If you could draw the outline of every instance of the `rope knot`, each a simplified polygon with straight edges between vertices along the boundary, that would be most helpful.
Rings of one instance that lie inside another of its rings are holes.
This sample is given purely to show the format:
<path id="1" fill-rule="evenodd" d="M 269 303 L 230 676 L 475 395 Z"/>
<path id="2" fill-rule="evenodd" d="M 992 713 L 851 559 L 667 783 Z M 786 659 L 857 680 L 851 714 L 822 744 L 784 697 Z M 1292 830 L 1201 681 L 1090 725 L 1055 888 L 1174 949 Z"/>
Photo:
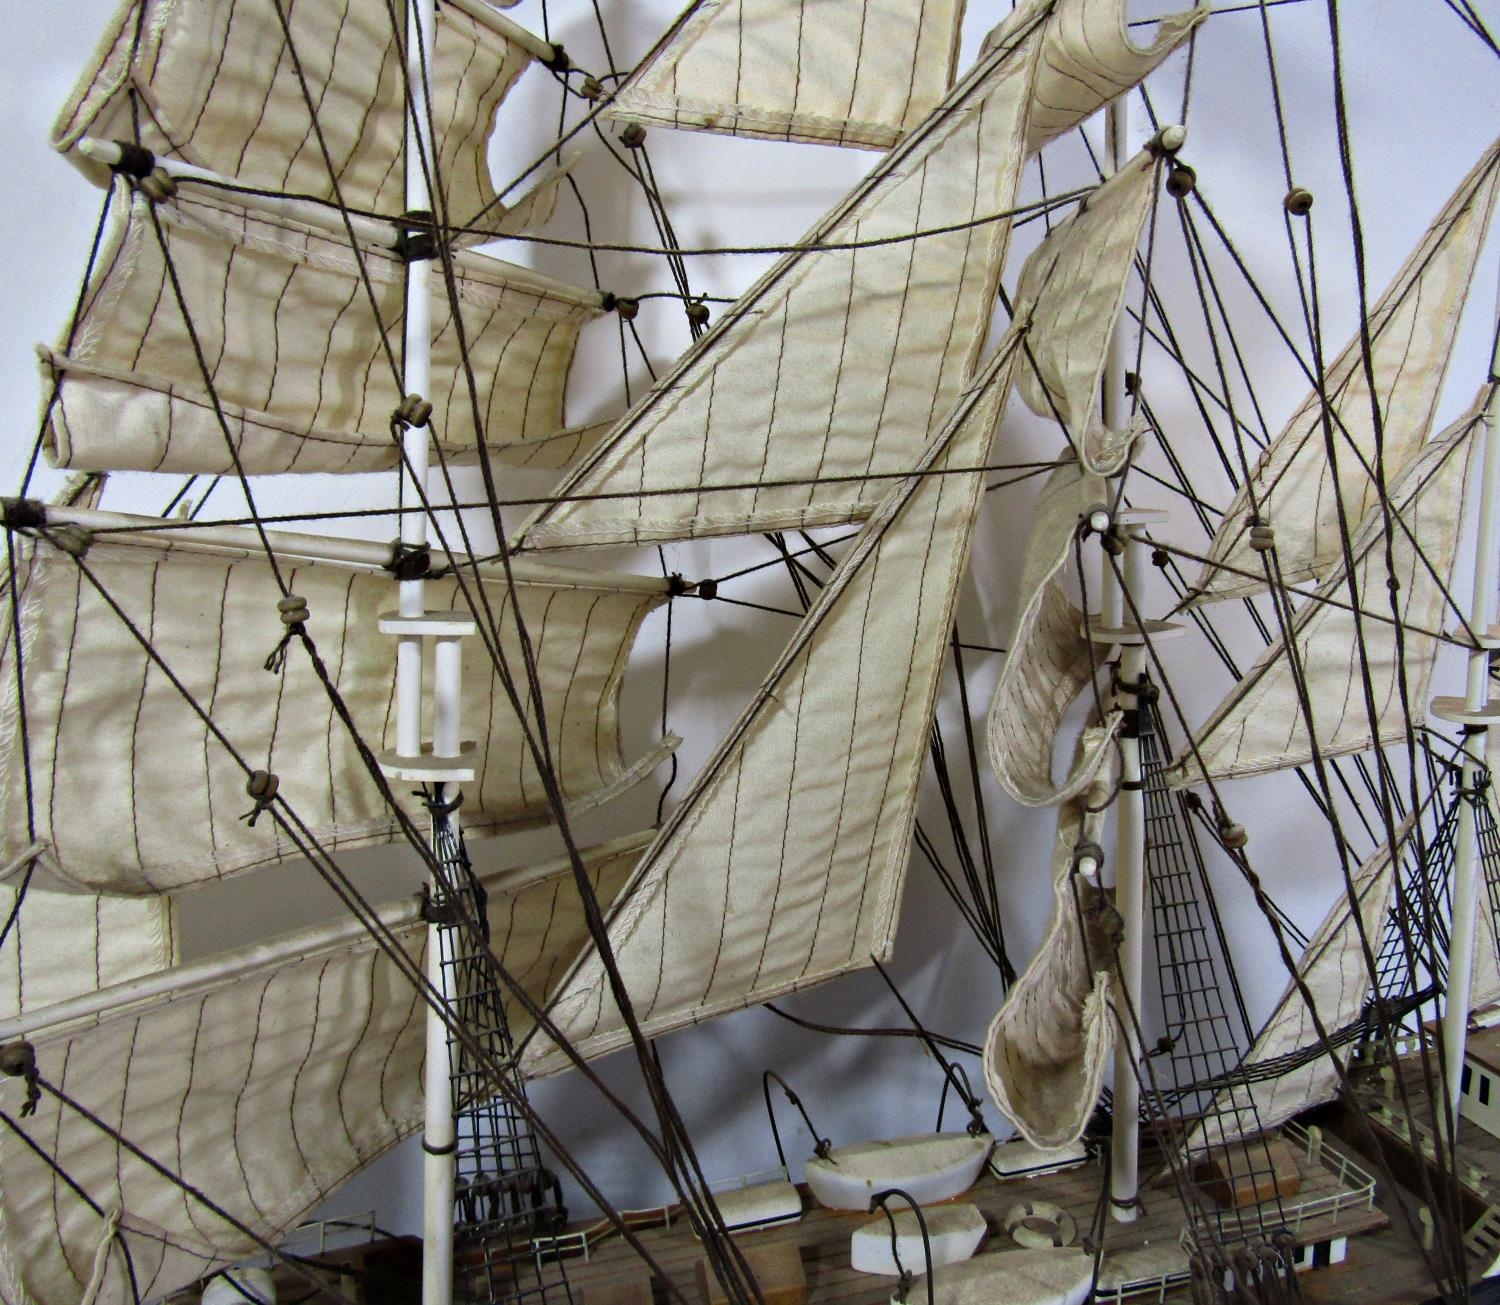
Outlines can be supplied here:
<path id="1" fill-rule="evenodd" d="M 306 599 L 294 594 L 288 594 L 279 600 L 277 606 L 281 621 L 286 628 L 285 633 L 264 663 L 264 669 L 273 673 L 280 673 L 285 664 L 288 647 L 292 639 L 303 634 L 310 614 Z"/>
<path id="2" fill-rule="evenodd" d="M 710 311 L 707 304 L 700 300 L 691 300 L 684 306 L 687 319 L 692 327 L 701 328 L 708 324 L 710 316 Z"/>
<path id="3" fill-rule="evenodd" d="M 34 1046 L 23 1039 L 0 1045 L 0 1073 L 7 1077 L 22 1078 L 26 1085 L 26 1097 L 20 1112 L 22 1117 L 35 1114 L 40 1098 L 37 1082 L 38 1074 Z"/>
<path id="4" fill-rule="evenodd" d="M 279 788 L 279 778 L 274 772 L 258 769 L 251 773 L 247 781 L 246 788 L 247 793 L 254 801 L 254 808 L 241 817 L 252 828 L 261 814 L 270 807 L 277 795 Z"/>

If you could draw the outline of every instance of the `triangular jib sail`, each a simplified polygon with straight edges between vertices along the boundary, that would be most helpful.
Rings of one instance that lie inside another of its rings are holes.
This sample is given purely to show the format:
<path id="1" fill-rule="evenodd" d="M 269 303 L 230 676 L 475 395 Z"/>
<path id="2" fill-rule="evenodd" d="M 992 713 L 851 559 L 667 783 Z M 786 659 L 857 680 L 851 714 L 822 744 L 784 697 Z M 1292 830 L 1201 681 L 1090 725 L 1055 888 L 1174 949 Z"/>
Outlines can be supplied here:
<path id="1" fill-rule="evenodd" d="M 1460 510 L 1481 412 L 1478 405 L 1424 449 L 1389 490 L 1389 539 L 1386 511 L 1376 504 L 1350 543 L 1361 618 L 1357 622 L 1342 564 L 1326 579 L 1290 620 L 1295 664 L 1281 639 L 1268 647 L 1172 764 L 1171 782 L 1175 785 L 1281 769 L 1306 763 L 1315 755 L 1337 756 L 1397 742 L 1409 736 L 1410 714 L 1421 710 L 1449 604 L 1447 593 L 1462 516 Z M 1396 580 L 1395 618 L 1387 586 L 1388 577 Z"/>
<path id="2" fill-rule="evenodd" d="M 887 149 L 926 116 L 949 89 L 957 56 L 963 3 L 949 0 L 914 5 L 901 0 L 706 0 L 641 64 L 620 89 L 611 106 L 611 116 L 647 124 L 690 128 L 746 136 Z"/>
<path id="3" fill-rule="evenodd" d="M 866 525 L 751 703 L 699 776 L 642 861 L 609 922 L 610 942 L 644 1032 L 649 1036 L 809 986 L 889 954 L 910 850 L 917 788 L 981 486 L 981 474 L 961 470 L 983 461 L 1002 413 L 1015 361 L 1014 338 L 1009 338 L 966 394 L 912 477 L 898 483 Z M 560 988 L 552 1013 L 563 1034 L 589 1056 L 620 1046 L 625 1036 L 598 959 L 589 954 Z M 531 1073 L 561 1068 L 555 1048 L 534 1044 L 522 1060 Z"/>
<path id="4" fill-rule="evenodd" d="M 847 522 L 867 515 L 886 493 L 892 476 L 907 471 L 971 374 L 987 333 L 1012 224 L 1003 215 L 1013 207 L 1036 104 L 1032 85 L 1045 48 L 1082 23 L 1080 0 L 1032 0 L 995 30 L 979 63 L 839 207 L 758 282 L 630 414 L 523 530 L 518 541 L 525 549 L 641 542 Z M 1123 86 L 1068 74 L 1070 103 L 1081 121 Z M 1185 35 L 1186 26 L 1167 23 L 1175 35 L 1156 44 L 1135 75 L 1143 76 Z M 1124 28 L 1094 53 L 1112 64 Z"/>
<path id="5" fill-rule="evenodd" d="M 1274 529 L 1280 581 L 1289 585 L 1324 575 L 1338 561 L 1341 542 L 1339 512 L 1352 530 L 1378 498 L 1374 472 L 1377 435 L 1372 405 L 1371 378 L 1379 411 L 1385 481 L 1389 485 L 1428 439 L 1463 307 L 1500 186 L 1500 141 L 1494 142 L 1466 176 L 1369 313 L 1371 366 L 1368 374 L 1358 333 L 1326 368 L 1322 386 L 1309 393 L 1280 434 L 1263 453 L 1225 513 L 1194 589 L 1202 602 L 1253 594 L 1266 588 L 1263 560 L 1251 545 L 1252 516 Z M 1329 462 L 1328 439 L 1332 438 L 1337 468 Z"/>
<path id="6" fill-rule="evenodd" d="M 1395 864 L 1389 844 L 1384 844 L 1353 874 L 1351 882 L 1360 917 L 1356 920 L 1347 889 L 1341 884 L 1335 900 L 1309 942 L 1298 965 L 1297 982 L 1290 982 L 1236 1074 L 1236 1090 L 1250 1098 L 1253 1108 L 1237 1101 L 1233 1110 L 1210 1109 L 1197 1141 L 1217 1146 L 1242 1134 L 1238 1124 L 1267 1130 L 1338 1094 L 1339 1075 L 1318 1032 L 1318 1024 L 1334 1043 L 1363 1017 L 1373 984 L 1364 946 L 1379 948 L 1382 927 L 1391 903 Z M 1405 850 L 1413 823 L 1409 818 L 1398 832 L 1397 847 Z M 1335 1054 L 1347 1055 L 1348 1041 L 1335 1048 Z"/>

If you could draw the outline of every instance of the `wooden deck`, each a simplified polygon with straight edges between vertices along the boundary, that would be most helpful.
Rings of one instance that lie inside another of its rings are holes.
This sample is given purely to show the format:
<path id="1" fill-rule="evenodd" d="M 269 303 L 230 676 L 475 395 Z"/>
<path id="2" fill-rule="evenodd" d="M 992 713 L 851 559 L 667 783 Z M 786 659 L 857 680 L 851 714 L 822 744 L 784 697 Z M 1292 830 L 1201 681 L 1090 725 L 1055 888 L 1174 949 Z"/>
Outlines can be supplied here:
<path id="1" fill-rule="evenodd" d="M 742 1246 L 791 1245 L 797 1247 L 806 1280 L 808 1305 L 887 1305 L 896 1280 L 860 1273 L 850 1268 L 850 1236 L 872 1215 L 823 1210 L 805 1191 L 802 1221 L 740 1235 Z M 960 1199 L 977 1205 L 990 1228 L 980 1254 L 1015 1249 L 1003 1228 L 1006 1214 L 1016 1202 L 1026 1200 L 1051 1202 L 1072 1214 L 1082 1239 L 1091 1227 L 1099 1199 L 1101 1170 L 1090 1164 L 1060 1173 L 1000 1181 L 988 1175 Z M 566 1259 L 566 1276 L 583 1305 L 667 1305 L 673 1298 L 660 1278 L 655 1276 L 617 1235 L 597 1242 L 588 1253 Z M 1283 1206 L 1290 1220 L 1301 1206 L 1343 1207 L 1306 1218 L 1298 1232 L 1298 1242 L 1308 1243 L 1335 1236 L 1354 1237 L 1386 1228 L 1389 1218 L 1378 1208 L 1350 1200 L 1350 1187 L 1334 1173 L 1341 1152 L 1329 1144 L 1325 1163 L 1309 1165 L 1299 1152 L 1302 1192 Z M 1131 1224 L 1107 1223 L 1104 1253 L 1147 1247 L 1177 1249 L 1184 1224 L 1183 1210 L 1168 1177 L 1143 1192 L 1143 1215 Z M 700 1305 L 694 1271 L 703 1252 L 684 1222 L 637 1229 L 641 1241 L 690 1305 Z M 1187 1300 L 1184 1287 L 1131 1296 L 1137 1300 Z M 918 1285 L 910 1298 L 919 1305 L 926 1299 Z"/>
<path id="2" fill-rule="evenodd" d="M 1303 1190 L 1283 1207 L 1289 1220 L 1318 1201 L 1326 1208 L 1303 1221 L 1298 1238 L 1304 1244 L 1335 1236 L 1350 1237 L 1347 1263 L 1301 1274 L 1303 1299 L 1311 1305 L 1357 1301 L 1364 1305 L 1420 1305 L 1434 1296 L 1430 1275 L 1404 1226 L 1388 1217 L 1395 1208 L 1389 1192 L 1378 1192 L 1374 1205 L 1347 1204 L 1352 1188 L 1337 1173 L 1353 1152 L 1329 1132 L 1318 1164 L 1308 1165 L 1304 1150 L 1297 1150 Z M 802 1221 L 741 1235 L 743 1247 L 778 1245 L 795 1247 L 806 1280 L 808 1305 L 887 1305 L 896 1280 L 854 1272 L 849 1263 L 851 1234 L 872 1215 L 824 1210 L 804 1191 Z M 1049 1201 L 1070 1212 L 1085 1237 L 1099 1197 L 1099 1167 L 1087 1165 L 1061 1173 L 1002 1181 L 988 1176 L 962 1197 L 980 1207 L 990 1228 L 980 1254 L 1003 1252 L 1014 1245 L 1003 1229 L 1005 1214 L 1018 1200 Z M 571 1254 L 563 1263 L 574 1305 L 670 1305 L 676 1299 L 616 1233 L 594 1238 L 587 1255 Z M 330 1285 L 344 1297 L 372 1305 L 411 1305 L 415 1290 L 419 1248 L 412 1239 L 385 1247 L 330 1254 L 325 1262 L 350 1264 L 352 1276 L 331 1272 Z M 703 1305 L 695 1273 L 702 1249 L 680 1216 L 664 1227 L 662 1210 L 634 1217 L 637 1234 L 689 1305 Z M 1177 1249 L 1185 1221 L 1170 1180 L 1147 1187 L 1143 1217 L 1128 1226 L 1110 1221 L 1105 1232 L 1106 1254 L 1146 1246 Z M 1185 1285 L 1129 1295 L 1133 1301 L 1187 1302 L 1191 1295 Z M 284 1301 L 310 1300 L 306 1287 L 282 1270 L 277 1273 Z M 909 1297 L 914 1305 L 926 1305 L 920 1278 Z M 1495 1143 L 1496 1172 L 1500 1172 L 1500 1143 Z M 314 1299 L 337 1301 L 332 1291 Z M 547 1302 L 563 1299 L 549 1291 Z M 1330 1202 L 1343 1207 L 1327 1213 Z"/>

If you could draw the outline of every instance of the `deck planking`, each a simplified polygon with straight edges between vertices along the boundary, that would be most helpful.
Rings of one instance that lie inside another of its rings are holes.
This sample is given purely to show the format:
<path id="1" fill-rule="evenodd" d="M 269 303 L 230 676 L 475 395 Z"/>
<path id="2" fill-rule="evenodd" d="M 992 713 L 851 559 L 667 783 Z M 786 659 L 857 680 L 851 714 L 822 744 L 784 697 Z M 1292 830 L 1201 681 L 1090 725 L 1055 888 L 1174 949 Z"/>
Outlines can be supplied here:
<path id="1" fill-rule="evenodd" d="M 887 1305 L 896 1279 L 862 1273 L 850 1268 L 850 1238 L 854 1230 L 879 1215 L 828 1210 L 818 1205 L 803 1186 L 804 1212 L 799 1222 L 742 1234 L 736 1239 L 744 1246 L 783 1244 L 797 1245 L 807 1280 L 807 1305 Z M 657 1305 L 680 1299 L 688 1305 L 700 1305 L 693 1275 L 702 1250 L 684 1220 L 671 1226 L 636 1229 L 637 1236 L 681 1295 L 671 1294 L 662 1278 L 654 1275 L 618 1236 L 595 1245 L 586 1261 L 580 1256 L 565 1261 L 568 1280 L 585 1305 L 602 1305 L 637 1282 L 649 1278 Z M 1080 1240 L 1088 1234 L 1099 1206 L 1102 1174 L 1098 1165 L 1092 1163 L 1058 1173 L 1001 1180 L 989 1175 L 956 1200 L 972 1202 L 984 1214 L 989 1230 L 979 1254 L 1016 1248 L 1003 1226 L 1006 1213 L 1019 1200 L 1048 1201 L 1067 1211 L 1077 1223 Z M 1105 1251 L 1151 1246 L 1177 1246 L 1186 1221 L 1170 1177 L 1163 1177 L 1143 1190 L 1143 1215 L 1130 1224 L 1105 1222 Z M 1355 1237 L 1387 1227 L 1389 1217 L 1379 1209 L 1358 1208 L 1307 1221 L 1298 1241 L 1309 1242 L 1332 1236 Z M 1306 1201 L 1341 1190 L 1332 1171 L 1298 1156 L 1304 1186 L 1296 1201 Z M 1186 1287 L 1170 1290 L 1162 1300 L 1188 1300 Z M 919 1284 L 911 1298 L 919 1305 L 925 1300 Z"/>

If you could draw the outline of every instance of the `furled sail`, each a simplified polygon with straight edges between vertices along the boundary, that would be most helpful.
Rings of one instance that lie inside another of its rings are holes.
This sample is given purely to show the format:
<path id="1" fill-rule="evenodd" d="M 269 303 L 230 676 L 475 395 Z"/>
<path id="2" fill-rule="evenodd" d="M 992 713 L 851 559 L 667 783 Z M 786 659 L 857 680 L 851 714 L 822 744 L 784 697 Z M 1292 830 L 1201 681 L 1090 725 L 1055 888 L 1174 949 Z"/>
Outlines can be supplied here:
<path id="1" fill-rule="evenodd" d="M 788 5 L 779 0 L 709 0 L 696 6 L 622 85 L 610 109 L 614 118 L 747 136 L 883 149 L 891 147 L 942 100 L 955 72 L 963 4 L 957 0 L 912 5 L 903 0 L 836 0 Z"/>
<path id="2" fill-rule="evenodd" d="M 101 183 L 108 175 L 75 148 L 82 137 L 136 141 L 154 153 L 234 177 L 248 187 L 333 199 L 334 185 L 306 103 L 311 96 L 343 201 L 352 209 L 396 215 L 404 210 L 402 51 L 406 33 L 393 33 L 390 7 L 378 0 L 304 0 L 278 5 L 266 0 L 232 0 L 184 4 L 174 0 L 125 0 L 98 54 L 54 126 L 53 143 Z M 462 3 L 439 6 L 431 99 L 440 175 L 445 179 L 450 221 L 499 232 L 544 219 L 550 186 L 512 212 L 496 202 L 485 154 L 498 107 L 533 56 Z M 289 46 L 277 9 L 284 8 L 292 39 Z"/>
<path id="3" fill-rule="evenodd" d="M 1083 633 L 1084 616 L 1068 598 L 1063 582 L 1071 574 L 1080 519 L 1104 497 L 1102 481 L 1071 463 L 1054 470 L 1042 495 L 1029 541 L 1019 587 L 1019 608 L 988 718 L 987 733 L 991 763 L 1003 788 L 1023 805 L 1049 805 L 1075 796 L 1089 784 L 1107 755 L 1121 719 L 1120 711 L 1111 708 L 1103 722 L 1086 731 L 1071 769 L 1062 782 L 1053 780 L 1053 750 L 1064 715 L 1091 681 L 1110 649 L 1093 644 Z M 1018 375 L 1029 366 L 1024 357 L 1017 362 Z"/>
<path id="4" fill-rule="evenodd" d="M 33 1045 L 40 1074 L 263 1237 L 276 1239 L 351 1175 L 421 1125 L 425 1005 L 394 962 L 355 921 L 343 921 L 0 1024 L 0 1042 L 23 1037 Z M 158 1298 L 259 1249 L 256 1244 L 47 1092 L 33 1116 L 20 1115 L 26 1084 L 11 1077 L 0 1082 L 0 1102 L 39 1153 L 8 1128 L 0 1138 L 0 1300 L 7 1305 L 76 1305 L 94 1269 L 98 1247 L 107 1248 L 99 1302 L 122 1305 L 132 1299 L 121 1244 L 129 1249 L 141 1299 Z M 570 867 L 554 866 L 489 879 L 487 915 L 496 956 L 536 1001 L 588 937 Z M 649 836 L 635 835 L 584 853 L 585 869 L 601 901 L 610 902 Z M 414 900 L 378 912 L 401 950 L 420 966 L 428 929 Z M 105 1213 L 101 1219 L 47 1163 L 50 1156 Z M 530 1017 L 507 1001 L 512 1026 L 525 1030 Z M 119 1211 L 119 1241 L 107 1236 L 107 1218 Z"/>
<path id="5" fill-rule="evenodd" d="M 173 201 L 155 205 L 136 195 L 100 256 L 75 338 L 65 353 L 44 351 L 44 364 L 62 383 L 47 435 L 49 453 L 59 467 L 232 474 L 231 438 L 246 473 L 369 471 L 397 466 L 399 454 L 390 423 L 403 398 L 382 340 L 400 350 L 405 265 L 389 247 L 366 242 L 362 262 L 380 309 L 373 312 L 357 258 L 344 237 L 236 203 L 204 188 L 189 198 L 185 186 Z M 600 311 L 600 297 L 477 253 L 455 255 L 466 364 L 440 281 L 432 300 L 434 439 L 454 458 L 473 461 L 478 441 L 467 378 L 473 373 L 486 442 L 498 452 L 516 444 L 522 460 L 563 428 L 564 391 L 578 330 Z M 177 301 L 174 274 L 191 317 L 191 333 Z"/>
<path id="6" fill-rule="evenodd" d="M 1251 515 L 1256 514 L 1274 528 L 1281 581 L 1295 583 L 1326 574 L 1340 554 L 1339 510 L 1352 528 L 1377 500 L 1374 470 L 1376 439 L 1369 379 L 1358 333 L 1326 370 L 1324 384 L 1337 468 L 1329 465 L 1322 399 L 1314 388 L 1251 470 L 1249 488 L 1242 487 L 1226 511 L 1194 589 L 1199 601 L 1248 596 L 1266 588 L 1262 559 L 1250 546 Z M 1463 306 L 1500 186 L 1500 142 L 1496 140 L 1462 182 L 1370 312 L 1370 342 L 1375 393 L 1382 415 L 1384 475 L 1388 485 L 1422 446 L 1430 430 Z"/>
<path id="7" fill-rule="evenodd" d="M 1084 200 L 1067 220 L 1055 227 L 1024 265 L 1016 297 L 1016 317 L 1030 322 L 1026 357 L 1017 370 L 1017 391 L 1036 415 L 1058 421 L 1088 470 L 1106 476 L 1118 470 L 1133 443 L 1134 431 L 1106 431 L 1099 420 L 1099 402 L 1110 341 L 1121 317 L 1139 238 L 1156 191 L 1158 161 L 1151 151 L 1142 151 Z"/>
<path id="8" fill-rule="evenodd" d="M 1088 23 L 1074 12 L 1096 6 L 1091 0 L 1034 0 L 1018 8 L 989 38 L 986 54 L 937 107 L 803 242 L 810 248 L 785 256 L 742 297 L 563 484 L 557 502 L 539 511 L 517 537 L 520 548 L 621 544 L 849 522 L 872 512 L 895 476 L 914 466 L 938 416 L 949 409 L 970 375 L 984 340 L 1009 237 L 1009 220 L 968 225 L 1012 208 L 1034 106 L 1032 88 L 1040 51 L 1054 28 Z M 1136 75 L 1144 76 L 1175 44 L 1166 39 Z M 887 238 L 895 243 L 832 249 Z"/>
<path id="9" fill-rule="evenodd" d="M 1291 632 L 1314 725 L 1317 752 L 1328 757 L 1401 741 L 1408 734 L 1407 705 L 1420 710 L 1438 647 L 1461 520 L 1464 487 L 1483 408 L 1482 395 L 1468 413 L 1419 453 L 1390 488 L 1390 539 L 1380 505 L 1373 506 L 1350 544 L 1362 618 L 1362 639 L 1351 610 L 1343 566 L 1332 572 L 1292 617 Z M 1294 667 L 1282 639 L 1268 646 L 1167 772 L 1174 787 L 1199 781 L 1205 774 L 1218 779 L 1282 769 L 1307 763 L 1314 753 Z M 1387 599 L 1387 574 L 1395 578 L 1402 639 L 1398 642 Z M 1365 673 L 1378 718 L 1372 722 L 1366 707 Z"/>
<path id="10" fill-rule="evenodd" d="M 172 890 L 298 854 L 268 815 L 249 823 L 245 774 L 72 558 L 46 543 L 27 543 L 21 609 L 32 772 L 45 866 L 56 880 L 90 892 L 140 893 Z M 281 795 L 326 849 L 391 842 L 400 832 L 307 657 L 293 646 L 278 675 L 263 666 L 284 631 L 276 612 L 281 592 L 252 531 L 232 532 L 244 545 L 97 540 L 82 563 L 251 766 L 278 774 Z M 675 740 L 626 766 L 621 752 L 616 695 L 639 622 L 666 598 L 663 583 L 527 565 L 517 574 L 520 611 L 535 649 L 551 753 L 565 799 L 576 809 L 599 804 L 650 773 Z M 393 603 L 392 577 L 379 567 L 304 560 L 306 552 L 280 555 L 282 575 L 311 611 L 306 625 L 359 732 L 376 747 L 392 744 L 395 640 L 377 633 L 378 614 Z M 466 646 L 464 732 L 476 742 L 476 779 L 466 793 L 464 828 L 476 836 L 547 820 L 551 810 L 514 711 L 479 638 Z M 17 729 L 0 739 L 0 772 L 11 777 L 4 794 L 5 860 L 28 844 Z M 505 655 L 524 692 L 516 623 L 503 582 L 484 582 Z M 428 609 L 468 609 L 452 578 L 428 580 Z M 424 817 L 407 784 L 397 784 L 396 796 L 419 821 Z M 11 684 L 14 668 L 5 663 L 0 681 Z"/>
<path id="11" fill-rule="evenodd" d="M 1075 851 L 1081 842 L 1098 842 L 1113 776 L 1101 773 L 1082 796 L 1071 799 L 1059 809 L 1057 839 L 1051 860 L 1053 910 L 1043 942 L 991 1023 L 983 1046 L 986 1084 L 1000 1109 L 1032 1144 L 1046 1148 L 1068 1145 L 1080 1136 L 1098 1099 L 1112 1038 L 1113 949 L 1108 928 L 1096 923 L 1089 906 L 1099 894 L 1075 874 Z"/>
<path id="12" fill-rule="evenodd" d="M 1058 2 L 1036 75 L 1026 148 L 1029 154 L 1086 120 L 1111 100 L 1131 89 L 1186 39 L 1211 10 L 1206 0 L 1157 21 L 1148 44 L 1139 46 L 1132 40 L 1127 22 L 1126 0 L 1086 0 L 1082 3 Z"/>
<path id="13" fill-rule="evenodd" d="M 806 987 L 889 954 L 910 850 L 916 795 L 983 477 L 958 470 L 984 461 L 1003 410 L 1016 356 L 1013 335 L 998 348 L 911 476 L 898 483 L 868 522 L 776 664 L 643 858 L 608 924 L 613 951 L 644 1033 L 651 1036 Z M 564 1035 L 587 1055 L 604 1054 L 626 1036 L 597 956 L 589 952 L 560 987 L 551 1012 Z M 547 1073 L 563 1067 L 555 1047 L 537 1040 L 522 1052 L 527 1073 Z"/>
<path id="14" fill-rule="evenodd" d="M 1331 907 L 1310 940 L 1298 965 L 1298 976 L 1312 999 L 1312 1010 L 1295 981 L 1287 987 L 1235 1076 L 1244 1080 L 1221 1094 L 1210 1109 L 1192 1149 L 1201 1143 L 1220 1145 L 1246 1133 L 1276 1126 L 1313 1105 L 1333 1099 L 1338 1090 L 1338 1073 L 1321 1041 L 1313 1013 L 1331 1040 L 1362 1018 L 1373 984 L 1361 941 L 1361 931 L 1377 954 L 1392 895 L 1395 859 L 1386 842 L 1353 874 L 1352 883 L 1360 917 L 1356 920 L 1347 891 L 1342 884 Z M 1404 848 L 1413 823 L 1409 818 L 1397 833 L 1397 848 Z"/>

